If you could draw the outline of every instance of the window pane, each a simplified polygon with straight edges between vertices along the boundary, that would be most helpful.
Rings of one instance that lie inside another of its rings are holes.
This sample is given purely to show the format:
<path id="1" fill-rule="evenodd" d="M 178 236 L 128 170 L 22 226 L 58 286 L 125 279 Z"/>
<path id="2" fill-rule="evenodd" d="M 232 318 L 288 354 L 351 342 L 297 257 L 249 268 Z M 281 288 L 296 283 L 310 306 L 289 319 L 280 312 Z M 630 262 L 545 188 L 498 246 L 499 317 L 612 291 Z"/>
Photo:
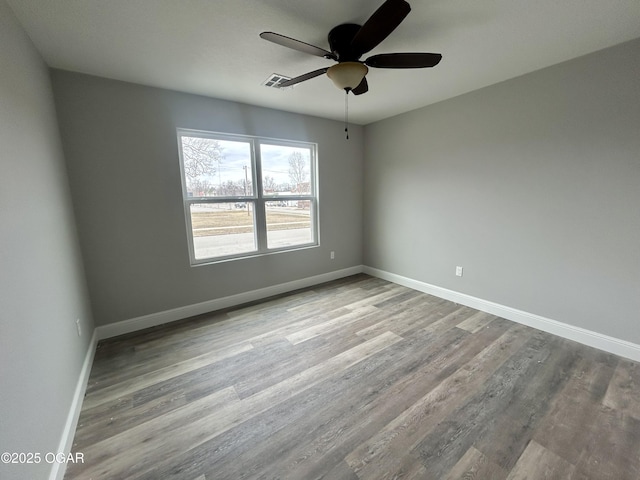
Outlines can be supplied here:
<path id="1" fill-rule="evenodd" d="M 247 142 L 223 140 L 202 137 L 181 135 L 181 142 L 185 181 L 187 189 L 187 197 L 253 196 L 253 180 L 251 154 L 251 144 Z"/>
<path id="2" fill-rule="evenodd" d="M 280 205 L 280 202 L 268 202 L 266 209 L 267 231 L 267 238 L 268 248 L 278 248 L 297 245 L 308 244 L 313 241 L 311 226 L 311 212 L 309 200 L 299 200 L 297 201 L 289 201 L 284 205 Z"/>
<path id="3" fill-rule="evenodd" d="M 311 152 L 310 148 L 277 145 L 261 144 L 260 148 L 262 165 L 262 176 L 263 194 L 268 195 L 290 195 L 311 194 Z"/>
<path id="4" fill-rule="evenodd" d="M 256 250 L 254 212 L 254 202 L 237 202 L 235 203 L 198 204 L 190 204 L 190 209 L 194 248 L 194 255 L 196 260 L 251 252 Z"/>

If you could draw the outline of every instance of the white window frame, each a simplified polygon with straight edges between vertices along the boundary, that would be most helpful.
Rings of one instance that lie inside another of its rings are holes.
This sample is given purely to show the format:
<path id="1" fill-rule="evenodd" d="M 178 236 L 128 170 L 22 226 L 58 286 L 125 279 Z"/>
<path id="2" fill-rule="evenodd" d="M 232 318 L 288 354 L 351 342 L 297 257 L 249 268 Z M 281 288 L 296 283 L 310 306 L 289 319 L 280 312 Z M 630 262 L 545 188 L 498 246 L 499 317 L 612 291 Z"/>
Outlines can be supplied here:
<path id="1" fill-rule="evenodd" d="M 223 133 L 190 129 L 177 128 L 177 137 L 185 221 L 187 233 L 190 262 L 191 266 L 196 266 L 275 253 L 297 250 L 319 246 L 319 212 L 318 189 L 317 160 L 317 144 L 313 143 L 271 138 Z M 245 142 L 250 144 L 252 183 L 255 191 L 251 195 L 210 197 L 188 197 L 181 136 L 195 136 L 223 141 Z M 196 259 L 191 216 L 191 205 L 195 204 L 236 203 L 238 202 L 254 204 L 254 231 L 256 250 L 230 255 L 218 256 Z M 282 195 L 267 195 L 263 193 L 261 153 L 260 148 L 261 144 L 291 147 L 306 148 L 310 149 L 310 194 Z M 310 201 L 310 211 L 311 241 L 307 243 L 268 249 L 267 238 L 266 211 L 266 202 L 277 201 Z"/>

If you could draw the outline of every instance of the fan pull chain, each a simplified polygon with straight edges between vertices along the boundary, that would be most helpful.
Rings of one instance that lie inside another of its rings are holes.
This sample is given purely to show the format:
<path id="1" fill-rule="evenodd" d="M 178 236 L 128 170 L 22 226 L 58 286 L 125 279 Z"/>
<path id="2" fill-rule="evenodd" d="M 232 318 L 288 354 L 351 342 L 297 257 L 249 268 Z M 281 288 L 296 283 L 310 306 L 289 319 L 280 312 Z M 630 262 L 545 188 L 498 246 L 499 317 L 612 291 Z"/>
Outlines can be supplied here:
<path id="1" fill-rule="evenodd" d="M 345 129 L 346 137 L 347 141 L 349 139 L 348 128 L 348 91 L 349 90 L 345 89 Z"/>

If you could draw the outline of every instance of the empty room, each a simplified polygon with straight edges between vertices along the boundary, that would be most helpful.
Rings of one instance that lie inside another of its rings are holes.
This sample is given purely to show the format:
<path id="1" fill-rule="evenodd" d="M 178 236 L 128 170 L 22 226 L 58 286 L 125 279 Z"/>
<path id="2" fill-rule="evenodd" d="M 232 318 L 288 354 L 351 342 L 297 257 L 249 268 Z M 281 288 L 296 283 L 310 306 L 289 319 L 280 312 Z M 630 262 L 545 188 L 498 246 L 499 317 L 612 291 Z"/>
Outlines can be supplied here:
<path id="1" fill-rule="evenodd" d="M 142 479 L 149 480 L 325 479 L 640 480 L 640 4 L 637 0 L 447 1 L 363 0 L 326 2 L 221 0 L 0 0 L 0 479 L 5 480 Z"/>

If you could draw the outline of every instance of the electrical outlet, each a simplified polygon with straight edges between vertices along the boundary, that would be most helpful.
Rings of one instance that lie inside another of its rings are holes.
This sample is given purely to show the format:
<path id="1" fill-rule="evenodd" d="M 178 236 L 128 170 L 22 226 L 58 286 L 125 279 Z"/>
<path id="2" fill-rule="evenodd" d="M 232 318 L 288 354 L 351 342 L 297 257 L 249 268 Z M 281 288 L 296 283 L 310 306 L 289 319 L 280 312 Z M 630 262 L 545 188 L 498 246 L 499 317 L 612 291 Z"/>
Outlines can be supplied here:
<path id="1" fill-rule="evenodd" d="M 457 266 L 455 272 L 456 276 L 462 277 L 463 275 L 463 267 L 459 266 Z"/>
<path id="2" fill-rule="evenodd" d="M 331 260 L 335 259 L 335 253 L 336 252 L 332 251 L 330 253 L 330 258 Z"/>
<path id="3" fill-rule="evenodd" d="M 77 320 L 76 318 L 76 324 L 78 336 L 80 337 L 82 333 L 81 328 L 80 321 L 79 317 Z"/>

